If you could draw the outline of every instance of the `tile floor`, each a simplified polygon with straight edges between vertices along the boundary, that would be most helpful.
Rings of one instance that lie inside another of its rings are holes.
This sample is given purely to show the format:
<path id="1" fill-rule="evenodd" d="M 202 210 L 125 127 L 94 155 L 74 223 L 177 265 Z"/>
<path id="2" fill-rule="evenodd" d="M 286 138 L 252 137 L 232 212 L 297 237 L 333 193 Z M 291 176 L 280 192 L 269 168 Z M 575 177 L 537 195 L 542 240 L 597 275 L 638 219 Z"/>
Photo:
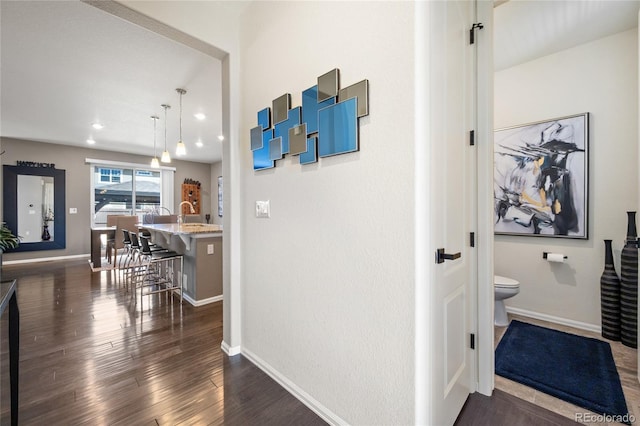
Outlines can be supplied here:
<path id="1" fill-rule="evenodd" d="M 640 424 L 640 385 L 638 381 L 637 360 L 637 350 L 625 346 L 620 343 L 603 339 L 600 334 L 571 327 L 517 315 L 509 314 L 509 318 L 574 334 L 604 340 L 610 343 L 615 362 L 617 367 L 629 411 L 636 419 L 634 424 Z M 587 410 L 546 394 L 524 385 L 496 375 L 495 380 L 495 388 L 501 390 L 576 421 L 576 413 L 589 413 Z M 496 347 L 508 327 L 495 327 L 495 345 Z M 588 425 L 607 425 L 620 423 L 601 423 L 593 422 Z"/>

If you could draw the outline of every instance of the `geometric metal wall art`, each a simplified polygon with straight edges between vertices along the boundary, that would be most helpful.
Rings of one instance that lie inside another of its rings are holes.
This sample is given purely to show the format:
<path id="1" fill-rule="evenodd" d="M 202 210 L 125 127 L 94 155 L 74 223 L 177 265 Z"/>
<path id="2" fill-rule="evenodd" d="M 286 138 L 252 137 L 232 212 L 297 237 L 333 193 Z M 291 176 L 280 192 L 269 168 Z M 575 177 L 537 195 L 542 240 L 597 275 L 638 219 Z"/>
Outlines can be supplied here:
<path id="1" fill-rule="evenodd" d="M 358 134 L 358 118 L 368 115 L 368 80 L 364 80 L 344 88 L 339 87 L 339 70 L 336 68 L 318 77 L 317 84 L 302 92 L 302 105 L 291 109 L 291 95 L 287 93 L 273 100 L 271 108 L 267 107 L 257 113 L 257 126 L 250 130 L 250 145 L 253 155 L 253 164 L 254 170 L 273 168 L 276 161 L 282 159 L 286 154 L 298 156 L 300 164 L 308 164 L 317 162 L 319 157 L 325 157 L 357 151 L 359 147 Z"/>

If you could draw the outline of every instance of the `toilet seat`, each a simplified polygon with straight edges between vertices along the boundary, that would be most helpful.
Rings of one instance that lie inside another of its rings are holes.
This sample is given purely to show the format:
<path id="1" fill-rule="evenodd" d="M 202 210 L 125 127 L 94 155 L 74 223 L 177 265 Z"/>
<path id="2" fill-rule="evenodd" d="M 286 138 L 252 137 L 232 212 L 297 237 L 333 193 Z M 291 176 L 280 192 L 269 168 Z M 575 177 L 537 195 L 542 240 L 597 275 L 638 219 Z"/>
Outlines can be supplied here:
<path id="1" fill-rule="evenodd" d="M 510 278 L 497 275 L 494 275 L 494 287 L 503 288 L 510 288 L 519 287 L 520 283 L 516 280 Z"/>

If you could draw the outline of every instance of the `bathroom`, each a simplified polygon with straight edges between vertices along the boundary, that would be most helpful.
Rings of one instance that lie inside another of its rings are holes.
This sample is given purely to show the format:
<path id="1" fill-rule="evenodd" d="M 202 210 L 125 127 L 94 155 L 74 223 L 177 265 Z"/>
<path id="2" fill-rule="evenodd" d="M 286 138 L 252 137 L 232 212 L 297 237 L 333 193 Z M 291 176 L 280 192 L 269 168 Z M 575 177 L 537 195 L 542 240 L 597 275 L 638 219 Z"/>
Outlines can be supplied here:
<path id="1" fill-rule="evenodd" d="M 505 2 L 494 8 L 495 77 L 494 82 L 494 128 L 500 129 L 584 113 L 589 113 L 586 221 L 586 238 L 565 238 L 522 235 L 496 235 L 494 240 L 495 274 L 519 283 L 506 290 L 505 306 L 510 318 L 514 316 L 528 322 L 545 321 L 545 326 L 566 330 L 566 326 L 597 336 L 601 330 L 600 279 L 604 267 L 605 239 L 613 239 L 613 255 L 616 269 L 620 274 L 620 256 L 627 230 L 627 211 L 637 211 L 639 206 L 638 189 L 638 36 L 637 19 L 639 6 L 637 2 L 609 2 L 606 16 L 627 22 L 606 34 L 605 28 L 613 28 L 614 22 L 604 22 L 602 13 L 589 25 L 576 26 L 566 8 L 560 4 L 555 10 L 542 10 L 560 2 Z M 565 38 L 549 43 L 560 47 L 553 50 L 534 52 L 527 56 L 522 46 L 513 46 L 514 40 L 524 44 L 544 31 L 548 34 L 559 34 L 543 23 L 552 21 L 562 22 L 566 30 Z M 563 262 L 552 262 L 544 258 L 543 253 L 561 253 Z M 590 2 L 574 2 L 574 16 L 578 10 L 587 11 Z M 525 18 L 518 15 L 518 3 L 529 3 Z M 500 320 L 501 326 L 495 326 L 496 342 L 506 328 Z M 585 30 L 602 29 L 602 33 L 586 38 Z M 514 58 L 513 52 L 523 52 L 522 58 Z M 500 389 L 502 381 L 496 376 L 496 388 Z M 500 302 L 495 303 L 499 316 Z M 635 8 L 635 13 L 629 13 L 629 7 Z"/>

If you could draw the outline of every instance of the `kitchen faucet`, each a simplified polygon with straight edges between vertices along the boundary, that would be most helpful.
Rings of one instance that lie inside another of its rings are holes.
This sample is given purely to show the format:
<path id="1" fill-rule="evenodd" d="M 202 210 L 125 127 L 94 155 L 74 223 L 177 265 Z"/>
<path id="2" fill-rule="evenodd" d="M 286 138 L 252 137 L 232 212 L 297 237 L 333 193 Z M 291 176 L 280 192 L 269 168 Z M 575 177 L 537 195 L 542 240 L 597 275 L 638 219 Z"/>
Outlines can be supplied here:
<path id="1" fill-rule="evenodd" d="M 182 209 L 181 209 L 183 204 L 188 204 L 190 208 L 190 212 L 193 214 L 195 214 L 195 209 L 191 202 L 187 201 L 182 201 L 179 205 L 179 209 L 180 213 L 178 216 L 178 223 L 180 224 L 184 223 L 184 216 L 182 213 Z"/>

